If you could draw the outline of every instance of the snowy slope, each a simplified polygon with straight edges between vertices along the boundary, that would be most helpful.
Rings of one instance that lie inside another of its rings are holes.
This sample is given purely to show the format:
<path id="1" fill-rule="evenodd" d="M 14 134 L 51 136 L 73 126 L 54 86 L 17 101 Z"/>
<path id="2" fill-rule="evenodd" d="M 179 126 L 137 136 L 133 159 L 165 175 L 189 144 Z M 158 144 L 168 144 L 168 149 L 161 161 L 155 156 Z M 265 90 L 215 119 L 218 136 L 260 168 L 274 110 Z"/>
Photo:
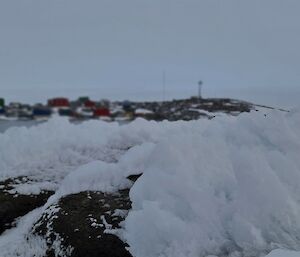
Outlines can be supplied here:
<path id="1" fill-rule="evenodd" d="M 236 119 L 219 119 L 206 124 L 198 123 L 190 124 L 189 129 L 182 129 L 182 134 L 171 134 L 157 144 L 141 179 L 132 187 L 131 194 L 133 208 L 126 221 L 126 237 L 135 256 L 191 256 L 222 255 L 227 252 L 249 256 L 257 256 L 280 246 L 299 250 L 300 236 L 300 161 L 299 157 L 300 149 L 299 113 L 295 112 L 286 116 L 278 113 L 271 113 L 266 117 L 258 115 L 243 115 Z"/>
<path id="2" fill-rule="evenodd" d="M 212 120 L 203 120 L 187 122 L 150 122 L 139 119 L 127 125 L 120 126 L 115 123 L 106 123 L 99 121 L 91 121 L 78 125 L 71 124 L 62 119 L 55 119 L 36 127 L 11 129 L 0 135 L 0 175 L 2 179 L 15 176 L 28 176 L 36 182 L 18 185 L 14 190 L 24 193 L 37 193 L 43 189 L 56 189 L 56 194 L 50 198 L 45 207 L 58 200 L 61 196 L 86 190 L 97 190 L 110 192 L 130 186 L 126 176 L 143 172 L 143 176 L 133 186 L 130 193 L 133 207 L 124 223 L 123 236 L 130 246 L 131 253 L 137 257 L 168 256 L 172 257 L 221 256 L 264 256 L 274 249 L 283 248 L 300 251 L 300 112 L 296 111 L 286 114 L 273 111 L 266 116 L 259 112 L 243 114 L 238 117 L 218 117 Z M 12 244 L 14 236 L 0 236 L 0 252 L 5 245 L 6 256 L 11 256 L 27 242 L 18 239 L 19 244 Z M 27 219 L 34 223 L 40 208 Z M 29 227 L 20 226 L 23 235 Z M 271 257 L 281 256 L 275 251 Z M 16 233 L 16 228 L 7 235 Z"/>
<path id="3" fill-rule="evenodd" d="M 285 250 L 276 250 L 272 251 L 269 255 L 266 256 L 269 257 L 300 257 L 300 252 L 289 251 Z"/>

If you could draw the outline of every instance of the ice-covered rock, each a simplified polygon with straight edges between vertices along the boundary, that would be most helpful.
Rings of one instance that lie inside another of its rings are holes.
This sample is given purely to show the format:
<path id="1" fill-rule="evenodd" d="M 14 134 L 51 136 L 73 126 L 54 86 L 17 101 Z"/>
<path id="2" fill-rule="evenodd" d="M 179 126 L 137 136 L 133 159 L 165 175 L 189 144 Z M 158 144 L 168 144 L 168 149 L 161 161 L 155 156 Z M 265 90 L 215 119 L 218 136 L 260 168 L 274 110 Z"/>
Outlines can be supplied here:
<path id="1" fill-rule="evenodd" d="M 100 192 L 90 191 L 83 192 L 66 196 L 60 199 L 58 203 L 51 205 L 43 212 L 40 218 L 35 224 L 32 233 L 39 236 L 46 241 L 47 249 L 44 257 L 58 256 L 81 257 L 85 256 L 90 257 L 108 256 L 115 257 L 131 257 L 131 254 L 125 248 L 129 246 L 120 240 L 119 235 L 120 224 L 125 218 L 131 206 L 128 193 L 129 189 L 119 191 L 115 193 L 105 194 Z"/>
<path id="2" fill-rule="evenodd" d="M 6 230 L 14 226 L 16 219 L 23 216 L 33 210 L 45 204 L 50 196 L 55 192 L 52 191 L 42 191 L 37 194 L 23 194 L 14 192 L 14 186 L 22 184 L 27 186 L 27 183 L 33 183 L 33 181 L 29 181 L 26 177 L 20 177 L 18 178 L 10 179 L 0 182 L 0 234 Z"/>

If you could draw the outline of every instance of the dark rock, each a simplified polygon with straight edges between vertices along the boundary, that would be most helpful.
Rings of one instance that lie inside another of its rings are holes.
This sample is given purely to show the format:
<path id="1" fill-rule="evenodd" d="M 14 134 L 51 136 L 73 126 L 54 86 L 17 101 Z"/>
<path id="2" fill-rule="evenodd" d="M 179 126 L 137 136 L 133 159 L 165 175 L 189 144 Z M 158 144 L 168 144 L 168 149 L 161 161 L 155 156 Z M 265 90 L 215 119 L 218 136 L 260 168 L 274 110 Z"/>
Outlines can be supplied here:
<path id="1" fill-rule="evenodd" d="M 7 229 L 13 227 L 16 219 L 24 215 L 38 207 L 44 205 L 49 197 L 54 193 L 49 191 L 44 191 L 37 195 L 31 195 L 13 194 L 9 192 L 13 187 L 14 184 L 19 183 L 19 181 L 26 181 L 26 178 L 16 178 L 14 179 L 10 179 L 0 182 L 0 234 Z"/>
<path id="2" fill-rule="evenodd" d="M 186 121 L 193 120 L 197 120 L 201 118 L 206 118 L 211 119 L 215 117 L 200 112 L 203 111 L 207 111 L 213 113 L 221 112 L 222 113 L 226 113 L 230 115 L 236 115 L 240 113 L 246 112 L 250 112 L 254 108 L 253 104 L 248 102 L 236 100 L 225 98 L 204 98 L 192 97 L 194 98 L 168 101 L 160 102 L 132 102 L 132 106 L 136 109 L 140 108 L 149 110 L 154 113 L 149 116 L 144 117 L 145 119 L 160 121 L 165 119 L 171 121 L 185 120 Z"/>
<path id="3" fill-rule="evenodd" d="M 119 237 L 114 233 L 120 226 L 120 222 L 124 220 L 127 213 L 131 207 L 131 203 L 129 197 L 129 189 L 113 194 L 109 194 L 98 192 L 82 192 L 77 194 L 69 195 L 61 199 L 58 203 L 51 206 L 45 211 L 40 219 L 33 227 L 33 233 L 41 236 L 45 238 L 48 246 L 47 257 L 61 256 L 80 257 L 130 257 L 131 255 L 126 249 L 127 245 L 119 239 Z M 106 228 L 112 233 L 107 233 Z"/>
<path id="4" fill-rule="evenodd" d="M 139 173 L 141 174 L 131 175 L 130 175 L 126 178 L 133 182 L 136 182 L 137 181 L 139 177 L 141 177 L 143 173 Z"/>

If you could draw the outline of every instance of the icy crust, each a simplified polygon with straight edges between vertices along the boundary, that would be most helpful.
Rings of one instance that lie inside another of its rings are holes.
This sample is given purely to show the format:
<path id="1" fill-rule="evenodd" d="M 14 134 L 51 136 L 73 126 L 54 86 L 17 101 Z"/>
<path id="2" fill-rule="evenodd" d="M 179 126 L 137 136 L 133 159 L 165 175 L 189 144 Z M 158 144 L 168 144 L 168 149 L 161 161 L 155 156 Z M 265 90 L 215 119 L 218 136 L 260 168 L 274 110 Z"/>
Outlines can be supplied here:
<path id="1" fill-rule="evenodd" d="M 240 115 L 239 117 L 217 117 L 212 120 L 205 120 L 186 122 L 150 122 L 139 119 L 127 125 L 120 126 L 115 123 L 92 121 L 77 125 L 71 124 L 61 119 L 55 119 L 38 127 L 11 129 L 0 135 L 0 178 L 27 176 L 38 182 L 15 187 L 25 193 L 33 193 L 48 187 L 57 191 L 39 213 L 54 204 L 63 196 L 89 190 L 107 192 L 113 192 L 132 186 L 132 182 L 125 178 L 129 175 L 144 173 L 131 188 L 130 195 L 132 208 L 124 222 L 122 238 L 129 244 L 132 255 L 138 257 L 171 256 L 181 257 L 228 256 L 232 257 L 247 256 L 266 256 L 272 249 L 283 248 L 300 251 L 300 114 L 298 110 L 287 114 L 272 111 L 265 116 L 260 112 Z M 8 237 L 0 237 L 0 251 L 6 242 Z M 13 247 L 6 252 L 11 253 L 21 245 L 6 244 Z"/>

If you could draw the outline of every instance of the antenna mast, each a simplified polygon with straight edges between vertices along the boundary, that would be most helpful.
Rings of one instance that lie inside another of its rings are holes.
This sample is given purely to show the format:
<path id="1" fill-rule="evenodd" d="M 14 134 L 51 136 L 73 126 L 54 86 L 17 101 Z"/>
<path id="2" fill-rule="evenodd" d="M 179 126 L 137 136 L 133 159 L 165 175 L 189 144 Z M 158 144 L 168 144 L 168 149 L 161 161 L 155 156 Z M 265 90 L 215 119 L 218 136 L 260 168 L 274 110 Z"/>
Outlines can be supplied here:
<path id="1" fill-rule="evenodd" d="M 203 83 L 204 82 L 200 81 L 198 83 L 198 99 L 202 99 L 202 87 Z"/>
<path id="2" fill-rule="evenodd" d="M 163 93 L 162 91 L 163 95 L 163 102 L 165 102 L 166 92 L 166 73 L 164 69 L 162 75 L 162 79 Z"/>

